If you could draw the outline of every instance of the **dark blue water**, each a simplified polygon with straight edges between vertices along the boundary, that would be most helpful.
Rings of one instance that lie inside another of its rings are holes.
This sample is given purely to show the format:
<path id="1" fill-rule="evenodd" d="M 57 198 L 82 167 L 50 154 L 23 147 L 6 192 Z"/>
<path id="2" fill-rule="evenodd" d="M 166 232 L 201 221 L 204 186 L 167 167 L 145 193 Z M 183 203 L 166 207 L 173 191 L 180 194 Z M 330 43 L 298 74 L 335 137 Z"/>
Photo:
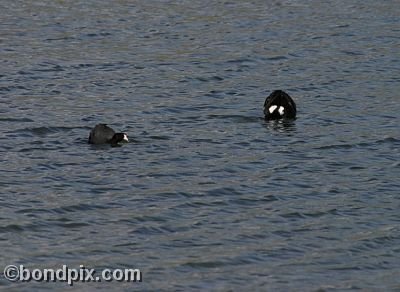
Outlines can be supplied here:
<path id="1" fill-rule="evenodd" d="M 183 1 L 17 1 L 3 0 L 0 5 L 0 203 L 0 270 L 12 263 L 34 269 L 86 266 L 95 269 L 140 268 L 143 276 L 143 283 L 75 283 L 76 290 L 132 290 L 305 291 L 400 290 L 400 179 L 400 76 L 400 6 L 398 1 Z M 274 89 L 286 90 L 298 104 L 298 118 L 291 122 L 266 122 L 261 118 L 264 98 Z M 118 148 L 90 146 L 86 143 L 90 129 L 99 122 L 107 123 L 117 130 L 128 132 L 131 142 Z M 65 289 L 67 283 L 11 283 L 0 274 L 0 289 L 21 291 Z"/>

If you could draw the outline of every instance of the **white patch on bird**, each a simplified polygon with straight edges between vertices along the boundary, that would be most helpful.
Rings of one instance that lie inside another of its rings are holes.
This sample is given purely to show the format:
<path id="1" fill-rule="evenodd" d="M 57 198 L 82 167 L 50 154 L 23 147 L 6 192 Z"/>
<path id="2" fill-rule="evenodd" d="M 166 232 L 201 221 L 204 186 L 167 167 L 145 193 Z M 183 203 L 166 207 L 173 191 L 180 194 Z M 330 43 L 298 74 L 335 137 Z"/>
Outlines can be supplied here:
<path id="1" fill-rule="evenodd" d="M 127 142 L 129 142 L 128 138 L 126 134 L 124 134 L 123 140 Z"/>
<path id="2" fill-rule="evenodd" d="M 277 107 L 277 105 L 274 105 L 269 108 L 269 112 L 272 114 Z"/>
<path id="3" fill-rule="evenodd" d="M 280 106 L 278 110 L 281 116 L 284 114 L 284 107 Z"/>

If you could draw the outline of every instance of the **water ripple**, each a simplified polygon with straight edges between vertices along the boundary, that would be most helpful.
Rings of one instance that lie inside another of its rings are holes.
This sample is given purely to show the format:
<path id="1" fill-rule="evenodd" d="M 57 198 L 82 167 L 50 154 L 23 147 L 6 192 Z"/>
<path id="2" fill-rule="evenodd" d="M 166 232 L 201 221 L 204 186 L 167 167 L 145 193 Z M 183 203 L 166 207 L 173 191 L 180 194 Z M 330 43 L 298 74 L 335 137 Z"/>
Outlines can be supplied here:
<path id="1" fill-rule="evenodd" d="M 3 264 L 24 264 L 32 268 L 69 266 L 74 269 L 83 263 L 90 263 L 89 268 L 141 268 L 144 279 L 138 290 L 294 291 L 398 290 L 399 250 L 398 244 L 399 202 L 399 101 L 398 15 L 395 1 L 313 1 L 181 1 L 174 3 L 135 1 L 26 1 L 3 0 L 0 15 L 2 23 L 0 82 L 1 102 L 0 244 Z M 298 118 L 292 121 L 264 121 L 263 102 L 270 92 L 276 89 L 286 90 L 298 104 Z M 87 136 L 96 123 L 107 123 L 128 134 L 133 141 L 120 147 L 88 145 Z M 132 283 L 102 283 L 91 283 L 92 289 L 132 289 Z M 41 290 L 44 285 L 31 281 L 19 285 L 18 290 Z M 12 291 L 14 283 L 0 280 L 1 287 Z M 45 286 L 52 290 L 59 289 L 59 283 L 48 282 Z"/>

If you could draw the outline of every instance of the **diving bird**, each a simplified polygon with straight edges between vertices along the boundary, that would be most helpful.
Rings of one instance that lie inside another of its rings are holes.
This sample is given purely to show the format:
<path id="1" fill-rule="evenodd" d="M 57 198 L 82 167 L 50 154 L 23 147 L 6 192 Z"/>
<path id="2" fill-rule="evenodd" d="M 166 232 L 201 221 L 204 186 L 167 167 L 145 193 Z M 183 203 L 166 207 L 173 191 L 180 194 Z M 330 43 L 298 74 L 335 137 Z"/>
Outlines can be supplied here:
<path id="1" fill-rule="evenodd" d="M 91 131 L 89 136 L 88 143 L 91 144 L 111 144 L 112 146 L 116 146 L 121 142 L 129 142 L 128 138 L 126 133 L 115 133 L 115 131 L 106 124 L 97 124 Z"/>
<path id="2" fill-rule="evenodd" d="M 274 90 L 266 99 L 264 105 L 264 114 L 266 120 L 287 119 L 294 119 L 296 116 L 296 105 L 292 98 L 285 92 L 281 90 Z"/>

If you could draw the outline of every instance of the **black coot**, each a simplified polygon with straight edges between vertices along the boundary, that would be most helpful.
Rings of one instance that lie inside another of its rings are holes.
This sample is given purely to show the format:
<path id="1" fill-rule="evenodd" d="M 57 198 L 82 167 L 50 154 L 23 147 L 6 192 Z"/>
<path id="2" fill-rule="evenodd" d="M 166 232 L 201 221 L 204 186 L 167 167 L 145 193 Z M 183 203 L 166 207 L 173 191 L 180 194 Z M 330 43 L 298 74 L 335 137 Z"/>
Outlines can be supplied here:
<path id="1" fill-rule="evenodd" d="M 112 144 L 110 145 L 115 146 L 120 142 L 127 142 L 129 141 L 127 135 L 124 133 L 116 133 L 113 129 L 109 127 L 105 124 L 97 124 L 91 131 L 89 136 L 88 143 L 91 144 Z"/>
<path id="2" fill-rule="evenodd" d="M 292 98 L 285 92 L 281 90 L 274 90 L 266 99 L 264 105 L 264 114 L 266 120 L 287 119 L 294 119 L 296 116 L 296 105 Z"/>

